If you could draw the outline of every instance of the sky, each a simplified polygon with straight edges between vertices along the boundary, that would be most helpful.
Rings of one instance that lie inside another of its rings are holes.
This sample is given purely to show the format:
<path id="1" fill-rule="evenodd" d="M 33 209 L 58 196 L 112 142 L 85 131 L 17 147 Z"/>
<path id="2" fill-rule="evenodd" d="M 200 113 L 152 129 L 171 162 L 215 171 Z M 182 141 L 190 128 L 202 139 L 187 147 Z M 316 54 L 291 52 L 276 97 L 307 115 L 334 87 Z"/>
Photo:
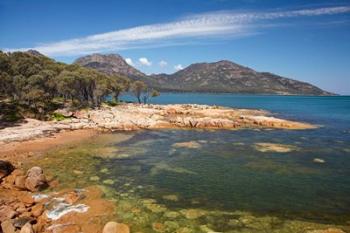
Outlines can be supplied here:
<path id="1" fill-rule="evenodd" d="M 340 94 L 350 95 L 350 0 L 297 0 L 293 1 L 273 0 L 145 0 L 136 1 L 102 0 L 98 1 L 82 0 L 0 0 L 0 50 L 11 51 L 34 49 L 54 59 L 70 64 L 78 57 L 93 53 L 117 53 L 124 57 L 128 63 L 145 73 L 172 73 L 194 63 L 227 60 L 261 71 L 271 72 L 286 77 L 311 83 L 323 89 Z"/>

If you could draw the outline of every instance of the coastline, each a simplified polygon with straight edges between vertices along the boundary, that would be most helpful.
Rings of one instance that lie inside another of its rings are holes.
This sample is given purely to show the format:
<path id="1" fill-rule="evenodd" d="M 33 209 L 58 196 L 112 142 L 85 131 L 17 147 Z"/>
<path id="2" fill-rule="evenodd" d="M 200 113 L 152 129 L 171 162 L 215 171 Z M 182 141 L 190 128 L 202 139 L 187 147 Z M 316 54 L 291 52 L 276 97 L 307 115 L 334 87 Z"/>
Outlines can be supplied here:
<path id="1" fill-rule="evenodd" d="M 15 125 L 0 129 L 0 145 L 15 142 L 21 142 L 38 138 L 49 137 L 63 131 L 85 130 L 87 129 L 99 131 L 125 131 L 145 129 L 169 129 L 174 128 L 195 129 L 232 129 L 255 128 L 285 129 L 292 130 L 313 129 L 319 127 L 311 124 L 282 119 L 273 117 L 269 112 L 263 110 L 245 109 L 238 109 L 216 106 L 189 104 L 180 104 L 158 105 L 149 104 L 145 105 L 133 104 L 122 104 L 114 107 L 104 106 L 98 109 L 88 109 L 76 111 L 72 111 L 65 109 L 56 111 L 66 119 L 59 121 L 42 121 L 31 119 L 26 119 L 22 122 Z"/>
<path id="2" fill-rule="evenodd" d="M 47 122 L 28 119 L 22 124 L 0 130 L 0 138 L 4 138 L 8 135 L 7 140 L 0 141 L 0 160 L 10 161 L 18 169 L 23 170 L 23 163 L 37 159 L 51 150 L 59 149 L 63 147 L 69 147 L 91 139 L 102 132 L 139 130 L 146 129 L 165 129 L 169 128 L 196 129 L 216 129 L 235 130 L 249 128 L 301 130 L 317 128 L 310 124 L 285 120 L 272 117 L 269 112 L 258 110 L 236 109 L 204 105 L 148 105 L 124 104 L 114 107 L 105 107 L 95 110 L 83 110 L 75 112 L 71 112 L 61 109 L 61 113 L 66 115 L 67 119 L 60 121 L 51 121 Z M 86 232 L 96 232 L 103 228 L 104 224 L 115 219 L 115 211 L 110 207 L 114 205 L 113 201 L 104 198 L 103 188 L 98 186 L 84 188 L 86 197 L 81 200 L 77 200 L 73 203 L 94 207 L 89 211 L 82 213 L 71 213 L 55 221 L 49 221 L 52 226 L 58 225 L 63 226 L 68 222 L 73 223 L 73 229 L 82 229 Z M 64 190 L 59 189 L 55 183 L 60 181 L 50 178 L 50 193 L 59 191 L 57 197 L 64 197 L 76 191 L 72 189 Z M 28 194 L 28 192 L 1 187 L 0 191 L 6 196 L 19 196 Z M 40 217 L 40 227 L 49 226 L 44 212 Z M 97 217 L 99 222 L 92 226 L 87 220 L 93 216 Z M 19 200 L 10 200 L 21 204 Z M 103 206 L 96 209 L 96 205 Z M 34 205 L 43 204 L 39 202 Z M 95 215 L 100 212 L 100 216 Z"/>

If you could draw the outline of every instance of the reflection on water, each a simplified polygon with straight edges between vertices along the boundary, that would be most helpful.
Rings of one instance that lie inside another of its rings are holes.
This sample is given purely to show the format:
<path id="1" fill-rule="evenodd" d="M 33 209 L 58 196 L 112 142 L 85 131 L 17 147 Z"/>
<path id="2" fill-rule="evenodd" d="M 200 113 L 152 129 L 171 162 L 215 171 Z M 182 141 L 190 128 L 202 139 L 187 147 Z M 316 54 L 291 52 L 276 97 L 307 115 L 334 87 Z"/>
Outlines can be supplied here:
<path id="1" fill-rule="evenodd" d="M 107 134 L 98 137 L 81 145 L 52 152 L 47 158 L 37 162 L 60 179 L 62 184 L 81 188 L 90 184 L 104 185 L 108 198 L 116 202 L 118 215 L 121 221 L 131 224 L 133 231 L 152 232 L 306 232 L 311 229 L 321 229 L 333 224 L 339 227 L 349 225 L 350 217 L 350 155 L 349 150 L 350 136 L 341 135 L 341 140 L 322 137 L 323 128 L 318 130 L 296 131 L 273 130 L 209 131 L 170 130 Z M 314 158 L 323 159 L 324 163 L 315 163 Z"/>

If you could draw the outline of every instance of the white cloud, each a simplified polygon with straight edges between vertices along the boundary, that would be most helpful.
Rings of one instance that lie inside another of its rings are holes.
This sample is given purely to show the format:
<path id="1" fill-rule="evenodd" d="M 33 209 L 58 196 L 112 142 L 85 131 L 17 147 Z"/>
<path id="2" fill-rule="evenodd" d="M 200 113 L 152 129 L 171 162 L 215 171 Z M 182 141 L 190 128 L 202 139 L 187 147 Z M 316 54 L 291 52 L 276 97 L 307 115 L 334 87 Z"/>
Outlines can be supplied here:
<path id="1" fill-rule="evenodd" d="M 134 64 L 131 58 L 125 58 L 126 63 L 132 66 L 134 66 Z"/>
<path id="2" fill-rule="evenodd" d="M 184 69 L 184 67 L 180 64 L 178 64 L 174 66 L 174 69 L 177 71 Z"/>
<path id="3" fill-rule="evenodd" d="M 350 6 L 340 6 L 336 7 L 330 7 L 294 10 L 295 11 L 248 12 L 240 13 L 229 11 L 212 12 L 208 13 L 195 15 L 177 20 L 172 22 L 140 26 L 99 34 L 78 38 L 43 44 L 29 48 L 20 48 L 4 49 L 8 51 L 34 49 L 44 54 L 52 56 L 61 56 L 78 55 L 99 52 L 103 52 L 152 46 L 155 47 L 165 46 L 177 40 L 181 39 L 192 38 L 186 42 L 193 43 L 194 39 L 202 39 L 209 36 L 214 37 L 224 37 L 224 38 L 254 34 L 258 27 L 264 26 L 265 21 L 269 21 L 286 18 L 340 14 L 350 12 Z"/>
<path id="4" fill-rule="evenodd" d="M 159 66 L 162 67 L 164 67 L 168 65 L 168 63 L 166 61 L 162 60 L 159 62 Z"/>
<path id="5" fill-rule="evenodd" d="M 143 57 L 139 58 L 139 61 L 141 65 L 147 66 L 151 66 L 152 65 L 152 61 L 151 63 L 146 57 Z"/>

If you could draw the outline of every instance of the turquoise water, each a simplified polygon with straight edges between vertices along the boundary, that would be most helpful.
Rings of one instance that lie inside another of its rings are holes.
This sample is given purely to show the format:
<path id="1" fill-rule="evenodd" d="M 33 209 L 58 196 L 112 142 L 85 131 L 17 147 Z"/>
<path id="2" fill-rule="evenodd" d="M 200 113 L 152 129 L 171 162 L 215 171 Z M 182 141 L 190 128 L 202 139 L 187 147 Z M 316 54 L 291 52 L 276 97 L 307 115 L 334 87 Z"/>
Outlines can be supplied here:
<path id="1" fill-rule="evenodd" d="M 149 233 L 153 232 L 186 233 L 215 232 L 238 233 L 279 233 L 286 232 L 291 233 L 336 227 L 350 233 L 350 97 L 246 96 L 248 95 L 183 94 L 163 93 L 160 97 L 153 99 L 153 103 L 193 103 L 228 106 L 232 107 L 266 109 L 276 116 L 320 125 L 320 128 L 308 130 L 270 130 L 266 129 L 224 130 L 148 130 L 133 132 L 121 132 L 102 134 L 80 145 L 52 152 L 36 163 L 57 177 L 62 182 L 81 189 L 92 184 L 102 185 L 108 198 L 115 201 L 118 221 L 130 224 L 132 232 Z"/>
<path id="2" fill-rule="evenodd" d="M 151 199 L 158 204 L 170 210 L 180 212 L 184 209 L 200 209 L 230 213 L 241 211 L 257 216 L 275 216 L 280 219 L 299 220 L 316 223 L 348 225 L 350 220 L 350 97 L 339 96 L 335 97 L 263 96 L 200 94 L 178 94 L 168 93 L 154 99 L 152 103 L 192 103 L 229 106 L 233 107 L 267 109 L 277 116 L 322 125 L 319 129 L 297 131 L 279 130 L 248 130 L 230 131 L 176 130 L 144 131 L 136 133 L 129 140 L 111 145 L 118 149 L 114 157 L 103 159 L 98 168 L 107 168 L 109 172 L 100 176 L 104 179 L 113 179 L 114 183 L 110 185 L 122 199 Z M 210 214 L 195 221 L 197 225 L 206 224 L 216 231 L 231 232 L 254 232 L 231 224 L 231 220 L 223 215 L 215 217 Z M 269 143 L 293 148 L 289 152 L 265 151 L 259 150 L 258 143 Z M 123 221 L 135 221 L 135 216 L 124 216 Z M 179 146 L 175 143 L 190 143 L 193 147 Z M 323 160 L 324 164 L 315 162 L 314 158 Z M 161 214 L 152 219 L 163 219 Z"/>

